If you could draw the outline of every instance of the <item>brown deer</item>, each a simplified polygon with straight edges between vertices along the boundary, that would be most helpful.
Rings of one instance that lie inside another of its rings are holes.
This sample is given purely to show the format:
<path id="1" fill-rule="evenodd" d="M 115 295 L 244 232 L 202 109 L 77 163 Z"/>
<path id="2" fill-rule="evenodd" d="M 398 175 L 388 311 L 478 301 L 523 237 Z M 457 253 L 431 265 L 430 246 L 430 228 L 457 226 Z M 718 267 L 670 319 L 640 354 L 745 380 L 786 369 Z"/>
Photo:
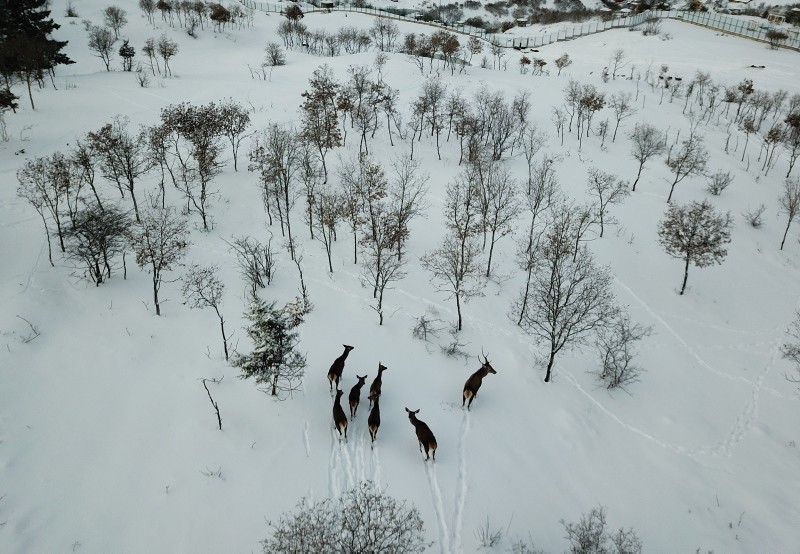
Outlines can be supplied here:
<path id="1" fill-rule="evenodd" d="M 340 401 L 343 391 L 337 388 L 335 401 L 333 407 L 333 418 L 336 430 L 340 433 L 340 440 L 343 431 L 344 433 L 344 438 L 347 439 L 347 433 L 348 419 L 341 405 Z"/>
<path id="2" fill-rule="evenodd" d="M 378 374 L 371 384 L 369 391 L 370 407 L 372 406 L 373 398 L 379 397 L 381 393 L 382 381 L 382 373 L 388 369 L 379 362 Z"/>
<path id="3" fill-rule="evenodd" d="M 420 447 L 420 452 L 424 451 L 426 455 L 426 461 L 431 458 L 428 451 L 432 451 L 433 462 L 435 459 L 435 452 L 437 448 L 437 443 L 435 437 L 426 423 L 417 419 L 416 415 L 420 410 L 411 411 L 406 407 L 409 419 L 411 423 L 415 428 Z"/>
<path id="4" fill-rule="evenodd" d="M 348 397 L 351 415 L 351 419 L 354 419 L 360 402 L 360 395 L 361 389 L 365 383 L 367 376 L 360 376 L 356 375 L 358 382 L 355 386 L 353 386 L 349 393 L 349 397 Z"/>
<path id="5" fill-rule="evenodd" d="M 327 375 L 330 385 L 331 395 L 333 392 L 334 381 L 338 390 L 339 385 L 347 356 L 354 347 L 352 346 L 344 345 L 344 353 L 335 359 L 330 368 Z"/>
<path id="6" fill-rule="evenodd" d="M 484 355 L 484 360 L 480 369 L 471 375 L 466 382 L 463 389 L 462 409 L 467 399 L 470 399 L 467 408 L 469 410 L 472 402 L 477 394 L 482 384 L 483 378 L 489 374 L 496 374 L 496 372 L 488 360 L 486 355 Z"/>
<path id="7" fill-rule="evenodd" d="M 380 426 L 380 419 L 379 396 L 369 396 L 372 403 L 372 407 L 368 419 L 368 426 L 372 441 L 373 444 L 376 439 L 378 430 Z"/>

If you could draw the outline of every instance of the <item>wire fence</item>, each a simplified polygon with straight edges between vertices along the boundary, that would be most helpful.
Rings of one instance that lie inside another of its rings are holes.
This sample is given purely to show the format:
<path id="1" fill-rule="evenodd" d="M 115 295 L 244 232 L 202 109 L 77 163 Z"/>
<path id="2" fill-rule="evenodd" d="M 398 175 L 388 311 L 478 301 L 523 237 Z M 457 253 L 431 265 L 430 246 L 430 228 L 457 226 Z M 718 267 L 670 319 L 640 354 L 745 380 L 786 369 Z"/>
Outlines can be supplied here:
<path id="1" fill-rule="evenodd" d="M 780 47 L 800 51 L 800 28 L 775 27 L 764 21 L 744 19 L 718 13 L 682 11 L 678 10 L 666 11 L 650 11 L 624 16 L 618 13 L 605 20 L 598 20 L 570 26 L 566 25 L 554 32 L 545 32 L 525 36 L 488 33 L 480 28 L 456 24 L 451 25 L 434 21 L 423 21 L 411 15 L 404 15 L 369 7 L 357 7 L 347 4 L 340 4 L 331 8 L 317 7 L 304 7 L 304 13 L 340 11 L 353 12 L 429 25 L 465 35 L 474 36 L 496 43 L 501 46 L 519 49 L 536 48 L 560 41 L 569 40 L 618 28 L 633 28 L 643 24 L 652 19 L 673 19 L 698 25 L 723 32 L 764 42 L 770 42 L 767 34 L 770 29 L 779 29 L 786 33 L 789 37 L 778 42 Z M 260 2 L 253 0 L 238 0 L 249 9 L 270 13 L 282 13 L 290 3 L 278 3 Z"/>

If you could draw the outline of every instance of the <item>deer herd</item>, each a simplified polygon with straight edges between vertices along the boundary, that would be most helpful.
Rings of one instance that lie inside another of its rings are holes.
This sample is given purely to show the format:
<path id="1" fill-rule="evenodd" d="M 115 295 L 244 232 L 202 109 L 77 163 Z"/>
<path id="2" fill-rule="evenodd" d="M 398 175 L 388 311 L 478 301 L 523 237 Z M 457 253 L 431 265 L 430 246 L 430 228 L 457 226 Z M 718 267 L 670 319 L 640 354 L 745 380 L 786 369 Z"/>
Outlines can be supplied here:
<path id="1" fill-rule="evenodd" d="M 347 440 L 348 418 L 341 404 L 341 398 L 344 393 L 339 387 L 347 357 L 354 347 L 344 344 L 344 351 L 331 365 L 327 376 L 329 381 L 331 394 L 334 394 L 334 383 L 336 386 L 333 407 L 333 416 L 334 426 L 341 439 Z M 370 402 L 369 414 L 367 423 L 373 446 L 380 426 L 380 401 L 383 371 L 387 371 L 387 367 L 379 363 L 377 375 L 369 387 L 368 398 Z M 419 409 L 413 411 L 405 407 L 409 420 L 414 427 L 419 444 L 420 451 L 426 455 L 426 461 L 432 458 L 434 462 L 438 442 L 427 424 L 417 418 Z M 487 355 L 483 355 L 483 360 L 479 369 L 469 377 L 463 387 L 462 400 L 462 409 L 465 405 L 468 411 L 482 384 L 483 378 L 490 374 L 497 373 L 491 365 Z M 350 421 L 355 419 L 360 402 L 361 390 L 367 380 L 367 375 L 362 376 L 356 375 L 357 382 L 351 389 L 348 396 L 350 411 Z"/>

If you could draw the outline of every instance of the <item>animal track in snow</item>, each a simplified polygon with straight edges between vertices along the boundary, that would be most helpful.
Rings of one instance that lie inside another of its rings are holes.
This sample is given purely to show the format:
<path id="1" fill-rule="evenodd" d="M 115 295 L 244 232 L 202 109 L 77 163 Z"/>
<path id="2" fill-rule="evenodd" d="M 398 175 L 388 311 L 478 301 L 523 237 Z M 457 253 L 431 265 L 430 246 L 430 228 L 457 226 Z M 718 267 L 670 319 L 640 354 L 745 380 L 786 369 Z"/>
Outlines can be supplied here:
<path id="1" fill-rule="evenodd" d="M 437 477 L 435 463 L 425 462 L 425 469 L 428 480 L 437 521 L 440 549 L 443 554 L 447 554 L 451 553 L 449 534 L 445 517 L 442 496 Z"/>

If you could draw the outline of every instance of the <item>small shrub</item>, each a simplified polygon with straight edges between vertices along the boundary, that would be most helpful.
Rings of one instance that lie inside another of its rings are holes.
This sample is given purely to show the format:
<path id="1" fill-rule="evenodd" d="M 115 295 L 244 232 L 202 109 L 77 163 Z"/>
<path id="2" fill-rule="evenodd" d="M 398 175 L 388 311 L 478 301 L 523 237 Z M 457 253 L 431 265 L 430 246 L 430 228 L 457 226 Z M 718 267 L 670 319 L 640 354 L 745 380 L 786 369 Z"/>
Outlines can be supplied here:
<path id="1" fill-rule="evenodd" d="M 633 530 L 620 528 L 617 532 L 611 533 L 607 532 L 606 513 L 605 507 L 600 506 L 591 510 L 588 515 L 583 514 L 577 523 L 566 523 L 562 518 L 561 522 L 565 529 L 567 538 L 571 544 L 568 553 L 573 554 L 607 553 L 624 554 L 642 554 L 642 542 Z"/>
<path id="2" fill-rule="evenodd" d="M 657 35 L 661 33 L 662 26 L 662 22 L 660 18 L 653 17 L 646 20 L 642 26 L 642 33 L 644 36 Z"/>
<path id="3" fill-rule="evenodd" d="M 720 170 L 711 175 L 707 176 L 707 185 L 706 189 L 711 195 L 719 196 L 725 188 L 727 188 L 735 178 L 728 172 L 724 172 Z"/>
<path id="4" fill-rule="evenodd" d="M 763 214 L 766 209 L 766 205 L 762 204 L 756 208 L 752 210 L 747 211 L 742 214 L 746 221 L 754 228 L 758 228 L 762 227 L 763 223 Z"/>
<path id="5" fill-rule="evenodd" d="M 768 39 L 771 49 L 777 50 L 782 42 L 789 38 L 789 35 L 785 32 L 779 29 L 769 29 L 766 33 L 766 38 Z"/>
<path id="6" fill-rule="evenodd" d="M 69 18 L 75 18 L 79 17 L 78 13 L 73 4 L 72 0 L 68 2 L 67 8 L 65 12 L 65 16 Z"/>
<path id="7" fill-rule="evenodd" d="M 271 553 L 315 552 L 422 552 L 431 545 L 425 542 L 424 524 L 417 509 L 376 490 L 374 483 L 366 482 L 346 492 L 338 499 L 329 498 L 310 506 L 305 499 L 300 501 L 297 512 L 283 514 L 278 522 L 268 522 L 273 529 L 271 537 L 262 541 L 263 551 Z"/>
<path id="8" fill-rule="evenodd" d="M 515 21 L 503 21 L 500 26 L 501 32 L 505 32 L 517 26 Z"/>
<path id="9" fill-rule="evenodd" d="M 416 323 L 412 329 L 412 335 L 414 338 L 428 342 L 430 341 L 429 337 L 437 337 L 441 329 L 436 324 L 439 320 L 432 317 L 427 317 L 423 315 L 415 319 Z"/>
<path id="10" fill-rule="evenodd" d="M 465 20 L 465 25 L 483 29 L 486 25 L 486 22 L 480 17 L 471 17 Z"/>
<path id="11" fill-rule="evenodd" d="M 487 549 L 491 549 L 498 545 L 502 541 L 504 534 L 503 528 L 495 529 L 491 528 L 488 516 L 487 516 L 484 524 L 477 528 L 474 533 L 475 538 L 480 548 Z"/>

